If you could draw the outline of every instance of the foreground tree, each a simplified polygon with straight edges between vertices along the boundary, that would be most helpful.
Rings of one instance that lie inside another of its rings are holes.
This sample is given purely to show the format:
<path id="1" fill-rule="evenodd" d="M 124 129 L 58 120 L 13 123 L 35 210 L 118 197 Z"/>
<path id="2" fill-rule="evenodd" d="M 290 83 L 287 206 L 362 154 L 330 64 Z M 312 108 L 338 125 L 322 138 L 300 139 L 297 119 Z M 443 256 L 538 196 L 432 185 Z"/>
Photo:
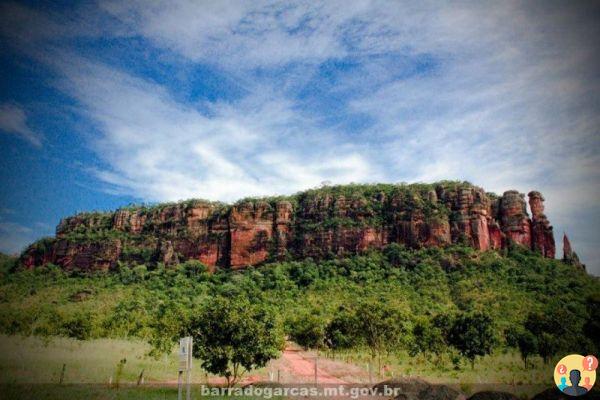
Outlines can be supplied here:
<path id="1" fill-rule="evenodd" d="M 453 346 L 465 357 L 470 360 L 473 370 L 476 357 L 490 354 L 496 341 L 494 330 L 493 322 L 490 316 L 482 312 L 474 312 L 472 313 L 465 313 L 458 315 L 453 324 L 450 332 L 449 343 Z"/>
<path id="2" fill-rule="evenodd" d="M 507 332 L 507 342 L 509 346 L 516 347 L 518 348 L 522 359 L 523 360 L 525 369 L 527 369 L 528 365 L 528 358 L 533 355 L 539 354 L 539 349 L 538 338 L 529 331 L 525 329 L 521 328 L 515 328 Z"/>
<path id="3" fill-rule="evenodd" d="M 381 374 L 382 359 L 382 355 L 398 346 L 402 337 L 406 333 L 405 322 L 405 316 L 398 310 L 392 307 L 388 306 L 382 301 L 369 301 L 360 303 L 356 311 L 356 317 L 358 330 L 362 334 L 364 342 L 369 349 L 372 360 L 377 358 L 378 364 L 378 373 Z"/>
<path id="4" fill-rule="evenodd" d="M 573 314 L 564 307 L 554 304 L 550 304 L 544 312 L 534 312 L 529 314 L 525 322 L 524 326 L 537 340 L 537 352 L 542 358 L 545 364 L 548 364 L 552 358 L 558 354 L 567 352 L 576 353 L 581 353 L 584 349 L 584 339 L 581 335 L 582 328 L 580 326 L 581 322 L 576 319 Z"/>
<path id="5" fill-rule="evenodd" d="M 208 372 L 222 376 L 226 378 L 228 387 L 235 385 L 246 371 L 265 366 L 272 359 L 277 357 L 284 346 L 284 337 L 279 324 L 274 314 L 266 308 L 252 304 L 244 297 L 229 298 L 217 297 L 192 318 L 189 331 L 194 340 L 194 356 L 202 360 L 202 367 Z"/>
<path id="6" fill-rule="evenodd" d="M 426 318 L 420 318 L 415 320 L 412 331 L 413 340 L 411 342 L 409 348 L 409 354 L 412 356 L 429 353 L 435 354 L 439 363 L 440 357 L 441 355 L 447 347 L 442 329 L 432 323 L 432 321 Z"/>

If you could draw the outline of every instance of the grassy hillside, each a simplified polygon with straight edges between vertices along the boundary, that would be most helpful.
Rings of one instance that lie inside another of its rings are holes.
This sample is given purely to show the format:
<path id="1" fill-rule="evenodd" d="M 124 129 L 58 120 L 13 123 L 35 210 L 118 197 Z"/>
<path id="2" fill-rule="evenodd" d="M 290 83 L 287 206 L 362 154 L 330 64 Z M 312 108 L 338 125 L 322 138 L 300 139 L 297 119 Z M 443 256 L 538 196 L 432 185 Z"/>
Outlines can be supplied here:
<path id="1" fill-rule="evenodd" d="M 526 250 L 515 248 L 503 252 L 477 252 L 467 247 L 436 248 L 412 250 L 393 244 L 380 252 L 316 263 L 309 259 L 299 262 L 281 262 L 237 272 L 225 271 L 209 274 L 201 263 L 192 261 L 167 269 L 160 265 L 152 269 L 145 266 L 121 267 L 118 273 L 80 276 L 67 274 L 51 265 L 31 271 L 3 272 L 0 284 L 0 333 L 42 336 L 66 336 L 78 339 L 105 338 L 134 338 L 151 343 L 157 354 L 171 349 L 172 341 L 181 334 L 190 318 L 218 295 L 233 301 L 243 297 L 275 312 L 288 335 L 307 346 L 359 352 L 367 346 L 359 340 L 350 341 L 348 346 L 333 338 L 331 324 L 356 309 L 372 303 L 394 315 L 390 321 L 401 334 L 398 340 L 384 344 L 387 357 L 408 352 L 414 356 L 431 352 L 447 364 L 465 369 L 467 363 L 443 339 L 424 337 L 442 318 L 481 311 L 491 318 L 494 335 L 493 348 L 496 353 L 518 345 L 515 334 L 528 329 L 538 336 L 547 334 L 551 340 L 549 359 L 565 352 L 596 353 L 598 344 L 597 318 L 600 290 L 598 279 L 559 261 L 546 259 Z M 3 271 L 7 270 L 12 260 L 4 259 Z M 352 332 L 345 332 L 351 340 Z"/>

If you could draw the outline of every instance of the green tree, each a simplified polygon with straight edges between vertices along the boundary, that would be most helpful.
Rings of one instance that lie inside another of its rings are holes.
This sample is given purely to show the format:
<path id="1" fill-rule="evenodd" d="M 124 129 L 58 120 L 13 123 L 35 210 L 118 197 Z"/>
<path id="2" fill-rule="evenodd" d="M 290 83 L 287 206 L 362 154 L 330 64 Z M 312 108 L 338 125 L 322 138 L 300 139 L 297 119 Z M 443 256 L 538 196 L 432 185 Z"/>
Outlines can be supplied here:
<path id="1" fill-rule="evenodd" d="M 434 325 L 431 320 L 424 318 L 419 318 L 414 323 L 412 331 L 413 338 L 409 348 L 409 355 L 414 356 L 420 353 L 430 353 L 435 354 L 438 358 L 446 348 L 446 345 L 442 329 Z"/>
<path id="2" fill-rule="evenodd" d="M 324 346 L 325 338 L 325 321 L 319 315 L 311 314 L 304 314 L 292 320 L 290 336 L 295 342 L 306 349 L 310 348 L 319 349 Z"/>
<path id="3" fill-rule="evenodd" d="M 595 351 L 598 352 L 600 351 L 600 294 L 597 293 L 588 297 L 586 300 L 586 308 L 588 313 L 588 317 L 585 322 L 583 326 L 583 331 L 586 336 L 591 340 L 592 340 L 596 348 Z"/>
<path id="4" fill-rule="evenodd" d="M 523 360 L 525 369 L 527 369 L 528 365 L 528 358 L 533 355 L 539 354 L 539 347 L 538 338 L 534 335 L 528 330 L 520 328 L 512 329 L 506 334 L 507 344 L 510 346 L 518 348 L 522 359 Z"/>
<path id="5" fill-rule="evenodd" d="M 493 320 L 488 314 L 482 312 L 460 313 L 454 321 L 450 334 L 449 341 L 463 356 L 470 360 L 473 369 L 475 361 L 477 356 L 483 356 L 490 354 L 496 342 Z"/>
<path id="6" fill-rule="evenodd" d="M 370 300 L 360 303 L 356 310 L 357 331 L 362 338 L 363 343 L 369 348 L 370 354 L 372 359 L 378 358 L 378 371 L 381 372 L 381 361 L 383 354 L 397 347 L 400 342 L 403 335 L 406 334 L 405 322 L 406 318 L 399 310 L 389 306 L 383 301 Z"/>
<path id="7" fill-rule="evenodd" d="M 337 311 L 334 317 L 325 328 L 325 342 L 328 347 L 334 350 L 349 349 L 357 346 L 361 344 L 362 338 L 357 331 L 357 322 L 356 313 L 344 306 L 340 306 Z"/>
<path id="8" fill-rule="evenodd" d="M 251 304 L 245 297 L 230 298 L 218 297 L 213 299 L 198 314 L 193 317 L 189 327 L 189 332 L 194 339 L 194 356 L 202 360 L 202 366 L 206 371 L 226 377 L 228 387 L 235 385 L 245 371 L 265 366 L 268 361 L 277 357 L 284 346 L 284 338 L 280 325 L 272 312 L 266 308 Z"/>
<path id="9" fill-rule="evenodd" d="M 185 329 L 189 322 L 190 317 L 186 307 L 181 304 L 173 301 L 161 302 L 158 306 L 153 319 L 150 323 L 151 333 L 149 341 L 153 348 L 151 354 L 157 356 L 161 354 L 169 353 L 172 349 L 174 345 L 180 337 L 180 333 Z"/>
<path id="10" fill-rule="evenodd" d="M 575 331 L 571 332 L 576 324 L 576 322 L 572 314 L 562 307 L 556 308 L 550 306 L 546 312 L 538 312 L 530 313 L 525 322 L 525 327 L 537 340 L 538 344 L 537 349 L 537 353 L 542 357 L 543 361 L 547 364 L 553 356 L 564 350 L 565 351 L 569 350 L 571 345 L 570 341 L 578 342 L 577 338 L 578 332 Z M 577 349 L 572 349 L 576 352 Z"/>

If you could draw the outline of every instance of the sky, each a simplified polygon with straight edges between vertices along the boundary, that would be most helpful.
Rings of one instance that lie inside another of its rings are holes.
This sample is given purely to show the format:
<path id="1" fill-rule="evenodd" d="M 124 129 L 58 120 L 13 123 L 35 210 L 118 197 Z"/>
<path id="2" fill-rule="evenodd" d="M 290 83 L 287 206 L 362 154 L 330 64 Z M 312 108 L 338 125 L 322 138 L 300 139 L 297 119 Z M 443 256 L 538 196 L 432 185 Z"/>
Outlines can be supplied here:
<path id="1" fill-rule="evenodd" d="M 0 2 L 0 252 L 17 253 L 37 238 L 52 235 L 60 218 L 82 211 L 114 209 L 131 203 L 173 201 L 197 197 L 230 202 L 243 197 L 292 193 L 321 185 L 357 182 L 430 182 L 443 179 L 466 180 L 500 194 L 509 189 L 542 191 L 546 199 L 546 214 L 554 226 L 559 249 L 564 231 L 590 272 L 600 276 L 600 40 L 600 3 L 589 1 L 476 1 L 472 2 L 388 1 L 130 1 L 82 2 Z"/>

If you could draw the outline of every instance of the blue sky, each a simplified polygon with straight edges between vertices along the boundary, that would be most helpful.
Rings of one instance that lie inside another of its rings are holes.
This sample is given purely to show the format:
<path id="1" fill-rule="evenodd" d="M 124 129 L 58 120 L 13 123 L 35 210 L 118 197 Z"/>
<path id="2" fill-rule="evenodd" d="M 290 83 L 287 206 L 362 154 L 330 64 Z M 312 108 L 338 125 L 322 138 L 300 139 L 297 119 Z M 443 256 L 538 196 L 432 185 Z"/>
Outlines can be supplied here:
<path id="1" fill-rule="evenodd" d="M 493 192 L 539 190 L 546 196 L 546 209 L 559 242 L 565 230 L 592 273 L 600 274 L 600 179 L 599 172 L 600 128 L 599 8 L 597 3 L 554 1 L 457 2 L 339 1 L 316 2 L 158 1 L 133 1 L 0 3 L 0 251 L 15 253 L 37 238 L 52 234 L 60 218 L 79 211 L 112 209 L 134 202 L 168 201 L 197 197 L 230 201 L 247 196 L 291 193 L 329 182 L 409 182 L 448 179 L 468 180 Z"/>

